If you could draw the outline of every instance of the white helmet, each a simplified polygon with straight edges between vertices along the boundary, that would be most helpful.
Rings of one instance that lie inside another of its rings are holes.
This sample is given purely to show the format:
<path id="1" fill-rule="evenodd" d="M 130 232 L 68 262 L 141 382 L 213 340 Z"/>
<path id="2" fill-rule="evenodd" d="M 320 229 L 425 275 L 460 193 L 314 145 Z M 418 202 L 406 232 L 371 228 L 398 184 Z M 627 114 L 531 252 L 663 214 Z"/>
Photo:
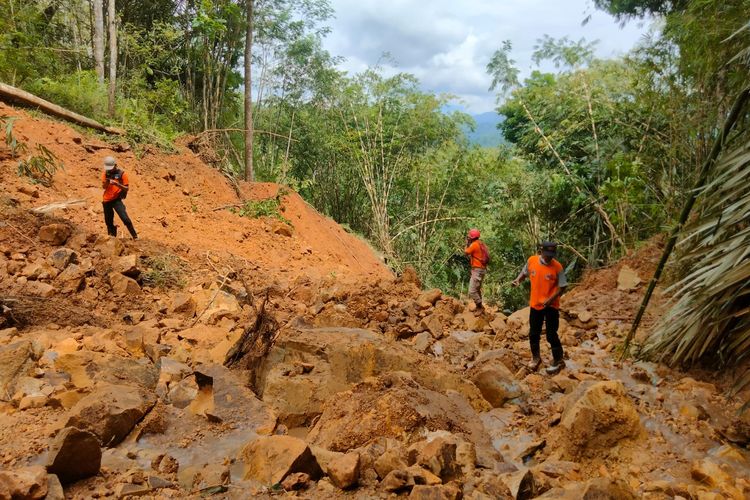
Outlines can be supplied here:
<path id="1" fill-rule="evenodd" d="M 110 156 L 108 156 L 104 158 L 104 169 L 108 171 L 114 169 L 116 165 L 116 161 L 114 157 Z"/>

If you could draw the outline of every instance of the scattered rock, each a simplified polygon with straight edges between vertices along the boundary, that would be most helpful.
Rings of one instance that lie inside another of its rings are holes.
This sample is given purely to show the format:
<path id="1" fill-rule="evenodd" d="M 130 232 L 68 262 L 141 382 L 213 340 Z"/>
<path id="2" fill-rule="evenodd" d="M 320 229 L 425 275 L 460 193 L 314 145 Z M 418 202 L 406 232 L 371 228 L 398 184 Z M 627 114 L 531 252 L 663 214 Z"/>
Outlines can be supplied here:
<path id="1" fill-rule="evenodd" d="M 326 472 L 333 484 L 341 489 L 346 489 L 356 485 L 359 479 L 360 469 L 360 454 L 356 452 L 350 452 L 340 457 L 336 457 L 327 464 Z"/>
<path id="2" fill-rule="evenodd" d="M 39 237 L 40 241 L 56 246 L 64 244 L 73 232 L 70 227 L 64 224 L 56 223 L 43 225 L 39 231 Z"/>
<path id="3" fill-rule="evenodd" d="M 425 500 L 459 500 L 462 496 L 462 491 L 456 484 L 448 484 L 446 485 L 437 485 L 433 486 L 421 485 L 416 485 L 413 487 L 409 496 L 410 499 Z"/>
<path id="4" fill-rule="evenodd" d="M 177 293 L 173 298 L 171 307 L 172 311 L 188 318 L 192 318 L 195 315 L 197 306 L 195 300 L 192 295 L 185 293 Z"/>
<path id="5" fill-rule="evenodd" d="M 121 296 L 131 296 L 141 294 L 141 288 L 137 281 L 131 278 L 117 272 L 113 272 L 108 275 L 109 282 L 115 294 Z"/>
<path id="6" fill-rule="evenodd" d="M 60 480 L 57 475 L 53 474 L 47 474 L 47 494 L 44 500 L 65 500 L 64 491 Z"/>
<path id="7" fill-rule="evenodd" d="M 273 233 L 279 235 L 287 237 L 291 237 L 293 233 L 292 232 L 292 228 L 288 224 L 281 222 L 277 222 L 279 223 L 274 224 Z"/>
<path id="8" fill-rule="evenodd" d="M 39 198 L 39 190 L 37 186 L 21 185 L 16 189 L 20 192 L 24 194 L 33 198 Z"/>
<path id="9" fill-rule="evenodd" d="M 490 363 L 484 363 L 472 370 L 469 374 L 470 379 L 478 388 L 486 400 L 495 408 L 501 407 L 510 400 L 524 396 L 524 392 L 520 384 L 504 364 L 498 361 Z"/>
<path id="10" fill-rule="evenodd" d="M 222 290 L 209 289 L 196 291 L 193 296 L 196 303 L 196 309 L 201 315 L 200 320 L 205 323 L 210 324 L 214 324 L 224 317 L 236 317 L 240 314 L 241 310 L 240 304 L 235 296 Z"/>
<path id="11" fill-rule="evenodd" d="M 82 267 L 76 264 L 70 264 L 56 277 L 56 283 L 58 283 L 62 292 L 66 294 L 76 293 L 82 290 L 85 286 L 85 278 L 86 272 Z"/>
<path id="12" fill-rule="evenodd" d="M 118 385 L 107 385 L 96 389 L 90 394 L 79 401 L 70 411 L 71 415 L 68 420 L 66 425 L 93 432 L 99 439 L 102 445 L 108 447 L 117 446 L 156 403 L 156 396 L 138 387 Z"/>
<path id="13" fill-rule="evenodd" d="M 138 277 L 141 272 L 138 266 L 138 256 L 134 254 L 119 257 L 115 262 L 113 267 L 116 272 L 134 279 Z"/>
<path id="14" fill-rule="evenodd" d="M 48 492 L 48 483 L 46 470 L 41 466 L 33 466 L 14 470 L 0 470 L 0 499 L 5 499 L 14 500 L 18 499 L 29 500 L 39 500 L 44 499 Z"/>
<path id="15" fill-rule="evenodd" d="M 56 249 L 51 252 L 47 259 L 48 263 L 58 270 L 63 271 L 68 265 L 77 262 L 78 257 L 76 252 L 69 248 L 62 247 Z"/>
<path id="16" fill-rule="evenodd" d="M 152 489 L 150 486 L 146 485 L 127 483 L 119 483 L 115 488 L 114 493 L 115 497 L 119 499 L 129 497 L 134 497 L 146 495 L 152 491 Z"/>
<path id="17" fill-rule="evenodd" d="M 287 476 L 281 483 L 281 487 L 286 491 L 297 491 L 309 488 L 310 482 L 310 476 L 305 473 L 292 473 Z"/>
<path id="18" fill-rule="evenodd" d="M 502 482 L 506 485 L 510 492 L 513 499 L 518 500 L 525 500 L 533 498 L 537 495 L 536 486 L 532 472 L 529 470 L 522 470 L 515 472 L 501 475 L 500 478 Z"/>
<path id="19" fill-rule="evenodd" d="M 399 442 L 395 440 L 387 440 L 388 444 L 389 444 L 385 451 L 374 461 L 374 468 L 378 476 L 383 479 L 393 470 L 405 469 L 408 465 L 404 458 L 405 453 Z"/>
<path id="20" fill-rule="evenodd" d="M 113 258 L 122 255 L 126 248 L 119 238 L 102 236 L 96 241 L 96 247 L 101 253 L 105 257 Z"/>
<path id="21" fill-rule="evenodd" d="M 621 291 L 631 291 L 637 289 L 642 281 L 640 277 L 635 270 L 626 265 L 623 265 L 618 275 L 617 282 L 617 289 Z"/>
<path id="22" fill-rule="evenodd" d="M 322 477 L 322 471 L 320 467 L 307 444 L 300 439 L 289 436 L 274 435 L 272 436 L 260 436 L 249 442 L 241 452 L 241 458 L 245 464 L 243 478 L 255 480 L 267 485 L 271 485 L 279 483 L 291 473 L 300 472 L 307 473 L 313 480 Z"/>
<path id="23" fill-rule="evenodd" d="M 430 334 L 433 338 L 438 340 L 444 336 L 444 331 L 443 326 L 437 314 L 432 313 L 421 320 L 421 327 L 425 330 L 429 331 Z"/>
<path id="24" fill-rule="evenodd" d="M 27 340 L 21 340 L 5 346 L 0 347 L 0 394 L 14 394 L 13 384 L 16 378 L 30 369 L 32 365 L 33 349 L 32 343 Z"/>
<path id="25" fill-rule="evenodd" d="M 417 304 L 426 304 L 429 306 L 434 306 L 437 301 L 442 297 L 442 290 L 436 288 L 422 292 L 416 300 Z"/>
<path id="26" fill-rule="evenodd" d="M 102 454 L 98 437 L 90 432 L 73 427 L 65 427 L 55 438 L 50 447 L 47 464 L 47 470 L 51 473 L 56 474 L 60 481 L 65 484 L 98 474 L 101 463 Z"/>
<path id="27" fill-rule="evenodd" d="M 611 448 L 623 439 L 637 437 L 641 431 L 640 419 L 633 403 L 627 395 L 621 381 L 606 381 L 604 382 L 583 382 L 569 397 L 560 423 L 560 427 L 564 456 L 577 457 L 592 451 L 606 450 Z"/>
<path id="28" fill-rule="evenodd" d="M 439 437 L 424 445 L 418 455 L 416 463 L 438 476 L 445 482 L 452 480 L 460 475 L 461 470 L 456 461 L 456 444 L 441 437 Z"/>

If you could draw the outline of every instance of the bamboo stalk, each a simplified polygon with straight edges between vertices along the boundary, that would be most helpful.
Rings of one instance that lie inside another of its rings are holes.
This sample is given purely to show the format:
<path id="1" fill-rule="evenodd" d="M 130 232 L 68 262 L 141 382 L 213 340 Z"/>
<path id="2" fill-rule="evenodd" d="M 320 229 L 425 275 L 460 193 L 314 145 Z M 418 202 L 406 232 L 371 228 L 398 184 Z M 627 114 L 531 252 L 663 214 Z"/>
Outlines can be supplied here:
<path id="1" fill-rule="evenodd" d="M 714 143 L 711 151 L 702 166 L 699 177 L 696 181 L 684 206 L 677 224 L 673 228 L 662 255 L 637 314 L 625 341 L 620 359 L 624 359 L 628 355 L 630 344 L 633 339 L 665 266 L 673 250 L 680 232 L 687 221 L 701 189 L 707 181 L 710 172 L 721 152 L 728 136 L 744 110 L 750 95 L 750 86 L 739 94 L 730 112 L 725 121 L 721 134 Z"/>

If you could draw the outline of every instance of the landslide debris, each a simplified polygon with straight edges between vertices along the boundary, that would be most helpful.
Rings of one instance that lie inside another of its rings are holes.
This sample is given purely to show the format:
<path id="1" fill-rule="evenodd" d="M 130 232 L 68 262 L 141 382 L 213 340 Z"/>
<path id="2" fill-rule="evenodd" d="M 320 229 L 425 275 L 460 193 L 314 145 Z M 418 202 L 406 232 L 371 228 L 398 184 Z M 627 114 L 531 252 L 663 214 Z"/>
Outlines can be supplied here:
<path id="1" fill-rule="evenodd" d="M 738 414 L 739 401 L 726 396 L 723 380 L 708 380 L 700 373 L 686 374 L 651 363 L 618 361 L 616 354 L 657 252 L 651 245 L 613 268 L 587 274 L 582 285 L 564 297 L 560 333 L 567 354 L 566 369 L 552 377 L 528 370 L 528 308 L 506 316 L 492 307 L 480 314 L 436 289 L 423 290 L 412 269 L 395 279 L 376 261 L 362 246 L 336 226 L 288 195 L 284 206 L 294 230 L 276 232 L 273 221 L 241 221 L 227 212 L 209 216 L 200 212 L 237 201 L 222 179 L 185 152 L 167 159 L 148 152 L 141 165 L 127 155 L 123 160 L 138 182 L 159 192 L 133 197 L 133 212 L 140 215 L 144 238 L 136 242 L 101 236 L 98 209 L 73 206 L 52 216 L 34 214 L 27 209 L 60 195 L 46 187 L 22 191 L 7 161 L 0 164 L 0 498 L 62 498 L 125 497 L 192 498 L 213 495 L 229 498 L 286 494 L 310 498 L 410 496 L 416 498 L 746 498 L 750 493 L 750 416 Z M 55 179 L 60 192 L 80 195 L 95 169 L 78 149 L 75 131 L 50 123 L 59 140 L 56 153 L 67 155 L 71 165 Z M 183 189 L 201 194 L 198 216 L 188 211 Z M 19 129 L 40 141 L 43 137 L 18 120 Z M 170 167 L 185 160 L 185 173 Z"/>

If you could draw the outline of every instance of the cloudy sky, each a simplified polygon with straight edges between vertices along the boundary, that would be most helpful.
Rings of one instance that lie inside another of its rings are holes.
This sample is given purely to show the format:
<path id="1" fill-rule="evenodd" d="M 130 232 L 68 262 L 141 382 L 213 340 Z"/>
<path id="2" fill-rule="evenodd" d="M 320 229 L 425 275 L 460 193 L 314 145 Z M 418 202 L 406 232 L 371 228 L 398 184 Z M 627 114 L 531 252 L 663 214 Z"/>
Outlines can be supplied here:
<path id="1" fill-rule="evenodd" d="M 588 41 L 599 40 L 598 55 L 602 57 L 616 56 L 628 52 L 648 29 L 631 21 L 623 28 L 610 16 L 594 9 L 591 0 L 331 0 L 336 16 L 330 23 L 332 30 L 324 45 L 332 54 L 347 58 L 340 68 L 354 74 L 380 62 L 388 72 L 403 71 L 417 75 L 425 90 L 457 95 L 467 111 L 478 113 L 494 110 L 495 98 L 488 90 L 490 79 L 484 70 L 489 59 L 504 39 L 513 41 L 513 56 L 524 77 L 534 68 L 531 58 L 537 39 L 546 34 L 558 38 L 566 35 L 575 40 L 585 37 Z M 382 64 L 382 54 L 388 52 L 395 64 Z M 592 19 L 583 27 L 581 22 L 590 14 Z"/>

